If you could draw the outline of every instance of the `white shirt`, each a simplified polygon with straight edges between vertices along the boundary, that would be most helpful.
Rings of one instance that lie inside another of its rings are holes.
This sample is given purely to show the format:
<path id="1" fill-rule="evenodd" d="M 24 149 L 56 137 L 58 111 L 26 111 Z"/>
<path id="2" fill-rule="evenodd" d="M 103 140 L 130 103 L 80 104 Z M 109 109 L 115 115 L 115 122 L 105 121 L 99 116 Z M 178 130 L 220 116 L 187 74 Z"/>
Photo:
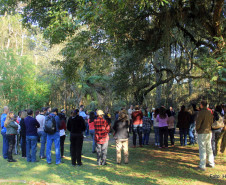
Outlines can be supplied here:
<path id="1" fill-rule="evenodd" d="M 131 109 L 128 109 L 128 113 L 130 121 L 132 118 L 132 113 L 135 111 Z"/>
<path id="2" fill-rule="evenodd" d="M 38 130 L 38 132 L 44 131 L 45 120 L 45 116 L 40 114 L 36 116 L 36 120 L 39 122 L 40 126 L 37 130 Z"/>

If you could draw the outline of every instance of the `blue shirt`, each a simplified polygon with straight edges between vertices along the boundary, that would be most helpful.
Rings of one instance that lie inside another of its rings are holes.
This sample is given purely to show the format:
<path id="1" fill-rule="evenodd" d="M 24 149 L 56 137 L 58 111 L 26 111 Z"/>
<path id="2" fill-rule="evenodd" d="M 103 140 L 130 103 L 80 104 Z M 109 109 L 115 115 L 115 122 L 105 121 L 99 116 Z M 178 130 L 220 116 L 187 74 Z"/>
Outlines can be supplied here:
<path id="1" fill-rule="evenodd" d="M 40 125 L 36 119 L 30 116 L 29 116 L 24 119 L 26 130 L 26 136 L 38 136 L 37 129 L 38 127 L 39 129 Z"/>
<path id="2" fill-rule="evenodd" d="M 1 131 L 2 133 L 6 133 L 6 127 L 5 129 L 4 125 L 6 118 L 7 114 L 3 113 L 1 116 L 1 126 L 2 130 Z"/>
<path id="3" fill-rule="evenodd" d="M 79 112 L 79 116 L 83 117 L 84 121 L 87 117 L 87 116 L 85 112 L 84 111 L 80 111 L 82 112 Z"/>
<path id="4" fill-rule="evenodd" d="M 60 128 L 59 130 L 60 126 L 60 120 L 59 116 L 56 115 L 52 113 L 51 113 L 48 115 L 53 116 L 55 117 L 56 125 L 56 132 L 59 132 Z"/>

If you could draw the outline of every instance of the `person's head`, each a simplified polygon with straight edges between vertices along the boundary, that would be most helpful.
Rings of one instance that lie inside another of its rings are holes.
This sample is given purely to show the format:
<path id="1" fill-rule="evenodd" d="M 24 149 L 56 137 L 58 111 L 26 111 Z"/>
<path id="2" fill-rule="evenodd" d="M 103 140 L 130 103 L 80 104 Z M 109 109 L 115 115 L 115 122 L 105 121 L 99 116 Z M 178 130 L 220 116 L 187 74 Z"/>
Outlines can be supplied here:
<path id="1" fill-rule="evenodd" d="M 196 111 L 197 111 L 196 104 L 193 103 L 192 106 L 193 110 Z"/>
<path id="2" fill-rule="evenodd" d="M 8 112 L 7 117 L 6 115 L 6 119 L 4 125 L 6 127 L 7 127 L 9 123 L 13 120 L 14 116 L 14 113 L 12 112 Z"/>
<path id="3" fill-rule="evenodd" d="M 40 111 L 38 110 L 35 111 L 35 116 L 39 115 L 40 113 Z"/>
<path id="4" fill-rule="evenodd" d="M 152 108 L 152 112 L 155 112 L 155 108 Z"/>
<path id="5" fill-rule="evenodd" d="M 10 113 L 9 112 L 9 110 L 8 106 L 6 106 L 3 108 L 3 112 L 6 114 Z"/>
<path id="6" fill-rule="evenodd" d="M 71 110 L 71 116 L 73 116 L 74 110 Z"/>
<path id="7" fill-rule="evenodd" d="M 173 107 L 171 105 L 170 107 L 170 111 L 173 111 Z"/>
<path id="8" fill-rule="evenodd" d="M 159 117 L 163 119 L 167 118 L 166 117 L 166 109 L 163 107 L 161 107 L 159 111 Z"/>
<path id="9" fill-rule="evenodd" d="M 65 114 L 66 112 L 64 108 L 63 110 L 62 108 L 61 113 Z"/>
<path id="10" fill-rule="evenodd" d="M 200 107 L 203 108 L 207 108 L 207 101 L 206 100 L 202 100 L 200 104 Z"/>
<path id="11" fill-rule="evenodd" d="M 168 116 L 169 117 L 173 116 L 172 115 L 170 109 L 168 109 L 167 108 L 166 113 Z"/>
<path id="12" fill-rule="evenodd" d="M 79 109 L 75 109 L 73 112 L 72 116 L 75 117 L 79 115 Z"/>
<path id="13" fill-rule="evenodd" d="M 58 108 L 53 108 L 51 112 L 56 115 L 58 114 Z"/>
<path id="14" fill-rule="evenodd" d="M 121 110 L 123 111 L 120 111 L 118 120 L 125 121 L 127 120 L 127 115 L 126 110 Z"/>
<path id="15" fill-rule="evenodd" d="M 185 110 L 185 106 L 183 104 L 181 107 L 181 112 L 184 112 Z"/>
<path id="16" fill-rule="evenodd" d="M 80 105 L 80 111 L 83 111 L 84 109 L 84 105 Z"/>
<path id="17" fill-rule="evenodd" d="M 140 109 L 139 105 L 136 105 L 135 108 L 135 110 L 140 110 Z"/>
<path id="18" fill-rule="evenodd" d="M 144 111 L 144 116 L 147 117 L 148 117 L 148 112 L 147 107 Z"/>
<path id="19" fill-rule="evenodd" d="M 18 117 L 21 117 L 21 111 L 18 112 Z"/>
<path id="20" fill-rule="evenodd" d="M 103 117 L 104 113 L 102 110 L 98 110 L 97 113 L 97 114 L 99 117 Z"/>
<path id="21" fill-rule="evenodd" d="M 96 117 L 95 112 L 91 111 L 89 115 L 90 117 L 89 116 L 90 122 L 93 122 L 94 121 Z"/>
<path id="22" fill-rule="evenodd" d="M 220 105 L 217 105 L 215 109 L 216 112 L 221 113 L 222 111 L 222 109 Z"/>
<path id="23" fill-rule="evenodd" d="M 40 112 L 41 114 L 45 114 L 46 112 L 46 108 L 44 107 L 42 107 Z"/>
<path id="24" fill-rule="evenodd" d="M 155 110 L 154 115 L 155 119 L 159 113 L 159 108 L 158 108 L 156 109 Z"/>
<path id="25" fill-rule="evenodd" d="M 130 109 L 133 110 L 133 105 L 130 105 Z"/>
<path id="26" fill-rule="evenodd" d="M 46 107 L 46 110 L 49 114 L 51 111 L 51 107 Z"/>
<path id="27" fill-rule="evenodd" d="M 33 110 L 29 109 L 27 111 L 28 116 L 32 116 L 33 114 Z"/>
<path id="28" fill-rule="evenodd" d="M 21 115 L 21 119 L 23 119 L 27 117 L 27 112 L 26 111 L 22 111 Z"/>

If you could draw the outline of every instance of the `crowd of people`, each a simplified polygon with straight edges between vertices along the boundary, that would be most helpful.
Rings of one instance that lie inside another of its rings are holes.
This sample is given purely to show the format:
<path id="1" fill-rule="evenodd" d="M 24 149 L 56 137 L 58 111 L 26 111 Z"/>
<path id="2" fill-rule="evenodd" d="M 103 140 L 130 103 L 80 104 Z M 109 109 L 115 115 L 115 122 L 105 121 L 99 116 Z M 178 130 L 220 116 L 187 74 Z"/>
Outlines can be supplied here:
<path id="1" fill-rule="evenodd" d="M 64 108 L 59 113 L 57 108 L 45 107 L 35 113 L 30 109 L 22 111 L 15 115 L 12 111 L 11 113 L 6 105 L 1 116 L 1 133 L 3 137 L 3 158 L 8 160 L 8 162 L 17 162 L 13 157 L 13 150 L 16 155 L 21 150 L 22 157 L 26 158 L 27 162 L 39 162 L 36 158 L 38 140 L 40 143 L 39 159 L 45 159 L 48 164 L 52 164 L 51 153 L 51 149 L 53 142 L 55 146 L 56 164 L 63 164 L 64 152 L 64 144 L 66 136 L 66 130 L 70 131 L 70 153 L 72 166 L 82 166 L 82 150 L 84 137 L 90 135 L 92 139 L 92 145 L 91 152 L 97 154 L 97 165 L 107 165 L 107 151 L 110 132 L 113 131 L 113 137 L 116 143 L 116 160 L 117 164 L 121 164 L 121 152 L 124 151 L 124 163 L 129 164 L 129 134 L 133 133 L 132 135 L 133 148 L 137 148 L 137 137 L 140 148 L 144 145 L 149 145 L 150 138 L 149 137 L 153 127 L 154 133 L 154 147 L 167 148 L 169 143 L 173 148 L 175 144 L 175 139 L 174 137 L 176 128 L 179 128 L 180 142 L 180 146 L 186 146 L 188 142 L 187 136 L 189 136 L 189 145 L 193 145 L 197 142 L 199 146 L 200 160 L 199 169 L 205 170 L 206 166 L 206 154 L 208 157 L 209 165 L 214 168 L 214 157 L 220 152 L 224 153 L 226 145 L 226 134 L 225 117 L 226 105 L 217 106 L 213 109 L 208 108 L 206 101 L 202 101 L 198 108 L 194 103 L 189 107 L 182 106 L 178 114 L 171 107 L 167 110 L 163 105 L 159 108 L 152 108 L 151 112 L 147 107 L 143 109 L 137 104 L 134 109 L 132 104 L 129 109 L 123 108 L 115 114 L 115 120 L 113 125 L 111 124 L 112 120 L 108 109 L 105 113 L 101 110 L 97 110 L 89 112 L 84 110 L 83 104 L 79 109 L 71 110 L 71 115 L 67 118 Z M 170 139 L 168 142 L 168 136 Z"/>

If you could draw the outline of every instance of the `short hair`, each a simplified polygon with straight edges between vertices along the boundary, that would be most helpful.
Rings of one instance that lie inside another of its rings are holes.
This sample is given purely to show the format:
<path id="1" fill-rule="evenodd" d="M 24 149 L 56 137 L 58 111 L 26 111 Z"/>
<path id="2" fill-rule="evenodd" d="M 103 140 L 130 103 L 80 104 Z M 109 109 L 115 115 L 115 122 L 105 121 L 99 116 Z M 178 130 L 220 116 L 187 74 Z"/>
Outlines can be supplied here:
<path id="1" fill-rule="evenodd" d="M 215 109 L 215 111 L 221 113 L 222 111 L 222 109 L 220 105 L 217 105 Z"/>
<path id="2" fill-rule="evenodd" d="M 27 113 L 28 115 L 32 115 L 33 114 L 33 110 L 29 109 L 28 108 Z"/>
<path id="3" fill-rule="evenodd" d="M 79 109 L 75 109 L 75 111 L 74 111 L 72 116 L 74 116 L 74 117 L 78 115 L 79 111 Z"/>
<path id="4" fill-rule="evenodd" d="M 185 110 L 185 106 L 183 104 L 181 107 L 181 111 L 184 112 Z"/>
<path id="5" fill-rule="evenodd" d="M 22 111 L 21 115 L 21 119 L 23 119 L 27 117 L 27 112 L 26 111 Z"/>
<path id="6" fill-rule="evenodd" d="M 41 111 L 43 112 L 48 110 L 47 109 L 46 107 L 42 107 Z"/>
<path id="7" fill-rule="evenodd" d="M 140 109 L 138 104 L 137 106 L 136 104 L 135 109 L 135 110 L 139 110 Z"/>
<path id="8" fill-rule="evenodd" d="M 58 108 L 53 108 L 51 112 L 54 113 L 52 112 L 56 112 L 58 115 Z"/>
<path id="9" fill-rule="evenodd" d="M 201 104 L 203 107 L 207 107 L 207 101 L 206 100 L 202 100 L 201 103 Z"/>
<path id="10" fill-rule="evenodd" d="M 84 108 L 84 105 L 80 105 L 80 108 Z"/>

